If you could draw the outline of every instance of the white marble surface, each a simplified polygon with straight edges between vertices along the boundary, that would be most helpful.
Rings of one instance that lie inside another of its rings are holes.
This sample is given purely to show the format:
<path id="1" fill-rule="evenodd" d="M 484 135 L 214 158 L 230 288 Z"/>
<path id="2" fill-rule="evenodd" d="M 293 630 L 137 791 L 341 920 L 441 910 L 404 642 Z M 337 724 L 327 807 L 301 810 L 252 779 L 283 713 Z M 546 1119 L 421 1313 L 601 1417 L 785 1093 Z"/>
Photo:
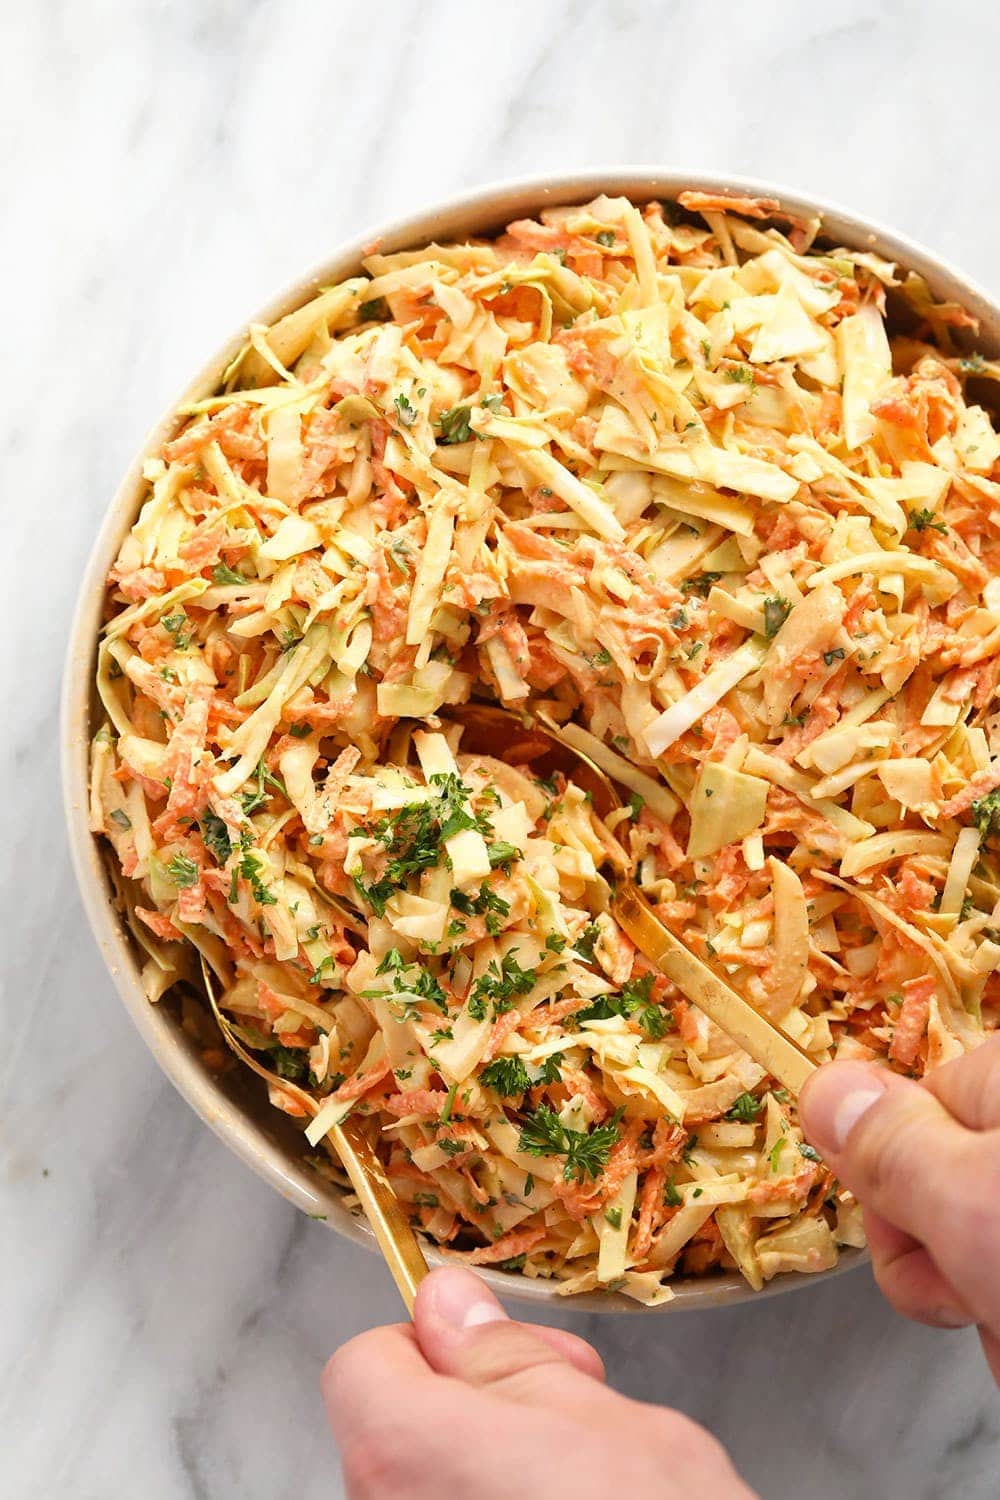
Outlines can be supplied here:
<path id="1" fill-rule="evenodd" d="M 655 3 L 593 0 L 347 4 L 224 0 L 41 0 L 1 6 L 6 77 L 0 96 L 5 353 L 0 372 L 4 520 L 2 818 L 3 1049 L 0 1053 L 0 1493 L 15 1500 L 70 1494 L 77 1500 L 319 1499 L 343 1493 L 316 1390 L 322 1361 L 341 1339 L 398 1311 L 379 1264 L 294 1212 L 224 1151 L 162 1079 L 120 1009 L 85 927 L 66 857 L 57 789 L 56 689 L 69 610 L 90 537 L 132 449 L 190 372 L 242 317 L 345 234 L 464 186 L 529 171 L 638 160 L 758 174 L 843 201 L 924 239 L 1000 293 L 994 128 L 1000 15 L 985 3 Z M 616 1383 L 633 1394 L 677 1403 L 715 1428 L 764 1496 L 896 1500 L 995 1496 L 1000 1465 L 1000 1406 L 970 1335 L 937 1335 L 896 1320 L 864 1274 L 739 1312 L 621 1320 L 560 1316 L 600 1345 Z"/>

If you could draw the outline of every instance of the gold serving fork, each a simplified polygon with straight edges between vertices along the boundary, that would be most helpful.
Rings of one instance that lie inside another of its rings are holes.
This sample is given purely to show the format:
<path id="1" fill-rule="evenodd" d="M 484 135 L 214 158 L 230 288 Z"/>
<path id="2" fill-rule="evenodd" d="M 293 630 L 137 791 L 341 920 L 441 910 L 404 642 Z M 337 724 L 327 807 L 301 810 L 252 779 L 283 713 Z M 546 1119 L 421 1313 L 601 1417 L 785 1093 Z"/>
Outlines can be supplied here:
<path id="1" fill-rule="evenodd" d="M 411 1316 L 417 1287 L 429 1269 L 413 1227 L 359 1121 L 350 1117 L 327 1130 L 324 1142 L 340 1162 L 364 1211 L 377 1243 L 408 1311 Z M 294 1098 L 314 1118 L 323 1105 L 308 1092 L 264 1066 L 241 1041 L 218 1003 L 213 976 L 205 957 L 201 954 L 201 974 L 204 991 L 222 1036 L 230 1050 L 259 1077 Z"/>
<path id="2" fill-rule="evenodd" d="M 808 1054 L 696 956 L 664 924 L 629 874 L 622 871 L 612 890 L 610 913 L 641 953 L 673 982 L 677 989 L 795 1097 L 817 1065 Z M 496 706 L 472 704 L 449 710 L 449 716 L 463 727 L 461 750 L 521 764 L 528 763 L 547 775 L 557 769 L 591 796 L 595 812 L 602 819 L 624 806 L 610 778 L 592 759 L 569 742 L 551 719 L 542 714 L 519 714 Z"/>

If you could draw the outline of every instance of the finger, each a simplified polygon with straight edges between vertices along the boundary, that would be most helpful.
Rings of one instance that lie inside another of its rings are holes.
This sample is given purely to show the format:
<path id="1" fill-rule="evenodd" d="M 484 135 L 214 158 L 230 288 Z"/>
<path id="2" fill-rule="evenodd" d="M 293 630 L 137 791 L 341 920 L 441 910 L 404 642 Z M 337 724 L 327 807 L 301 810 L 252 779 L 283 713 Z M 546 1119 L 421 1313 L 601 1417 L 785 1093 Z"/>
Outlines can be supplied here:
<path id="1" fill-rule="evenodd" d="M 602 1382 L 607 1378 L 603 1360 L 597 1350 L 585 1340 L 569 1331 L 545 1326 L 532 1324 L 531 1329 L 532 1334 L 546 1343 L 561 1357 L 585 1375 Z"/>
<path id="2" fill-rule="evenodd" d="M 452 1376 L 474 1386 L 486 1387 L 517 1400 L 561 1404 L 563 1399 L 602 1389 L 597 1383 L 604 1371 L 596 1352 L 582 1353 L 590 1347 L 573 1335 L 551 1338 L 555 1330 L 539 1330 L 511 1321 L 484 1282 L 464 1267 L 444 1267 L 433 1272 L 420 1286 L 414 1310 L 414 1326 L 421 1351 L 429 1365 L 440 1374 Z M 571 1339 L 575 1358 L 567 1357 Z"/>
<path id="3" fill-rule="evenodd" d="M 866 1237 L 871 1254 L 876 1281 L 885 1298 L 898 1313 L 914 1321 L 942 1328 L 955 1328 L 967 1326 L 976 1320 L 934 1263 L 925 1248 L 911 1236 L 898 1229 L 873 1211 L 867 1210 L 864 1215 Z"/>
<path id="4" fill-rule="evenodd" d="M 1000 1128 L 1000 1035 L 996 1035 L 967 1054 L 932 1071 L 922 1079 L 922 1086 L 931 1092 L 955 1118 L 972 1130 L 979 1131 Z"/>
<path id="5" fill-rule="evenodd" d="M 420 1350 L 412 1326 L 399 1324 L 376 1328 L 355 1337 L 339 1348 L 326 1364 L 321 1377 L 321 1388 L 328 1419 L 335 1438 L 340 1445 L 349 1436 L 365 1435 L 370 1427 L 378 1426 L 386 1409 L 398 1404 L 401 1394 L 411 1397 L 432 1374 Z"/>
<path id="6" fill-rule="evenodd" d="M 421 1354 L 412 1325 L 398 1325 L 371 1330 L 349 1341 L 328 1360 L 321 1383 L 328 1420 L 338 1447 L 348 1496 L 406 1497 L 410 1500 L 441 1500 L 441 1475 L 446 1473 L 456 1495 L 474 1494 L 482 1476 L 482 1454 L 490 1435 L 473 1403 L 480 1401 L 474 1392 L 437 1376 Z M 454 1433 L 460 1430 L 468 1441 L 456 1450 Z"/>
<path id="7" fill-rule="evenodd" d="M 800 1095 L 800 1116 L 804 1130 L 830 1166 L 866 1207 L 922 1243 L 947 1281 L 957 1289 L 977 1321 L 1000 1330 L 1000 1284 L 977 1271 L 1000 1254 L 1000 1157 L 988 1135 L 978 1135 L 961 1126 L 929 1090 L 888 1070 L 847 1061 L 825 1066 L 810 1079 Z"/>
<path id="8" fill-rule="evenodd" d="M 942 1208 L 940 1198 L 961 1169 L 964 1174 L 967 1133 L 956 1123 L 942 1104 L 919 1085 L 881 1068 L 853 1062 L 825 1065 L 808 1080 L 799 1098 L 800 1121 L 807 1138 L 820 1150 L 826 1162 L 864 1205 L 925 1244 L 933 1239 Z M 931 1163 L 937 1169 L 929 1182 Z"/>

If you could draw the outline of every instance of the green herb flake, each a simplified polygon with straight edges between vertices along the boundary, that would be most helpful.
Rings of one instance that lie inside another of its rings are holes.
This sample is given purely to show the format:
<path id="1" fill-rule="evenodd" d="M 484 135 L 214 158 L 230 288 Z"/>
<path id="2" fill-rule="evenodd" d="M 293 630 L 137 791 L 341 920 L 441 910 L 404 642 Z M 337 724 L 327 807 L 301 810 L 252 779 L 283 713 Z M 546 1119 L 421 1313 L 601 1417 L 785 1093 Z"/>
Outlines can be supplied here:
<path id="1" fill-rule="evenodd" d="M 471 407 L 467 405 L 457 405 L 447 411 L 443 412 L 438 420 L 439 436 L 438 441 L 443 445 L 451 445 L 463 443 L 471 440 L 474 434 L 470 424 Z"/>
<path id="2" fill-rule="evenodd" d="M 373 299 L 362 302 L 358 307 L 359 317 L 362 322 L 373 321 L 387 321 L 391 316 L 391 312 L 385 297 L 378 297 Z"/>
<path id="3" fill-rule="evenodd" d="M 167 875 L 173 884 L 182 888 L 187 888 L 196 884 L 199 878 L 199 869 L 195 861 L 183 854 L 179 854 L 173 856 L 166 866 Z"/>
<path id="4" fill-rule="evenodd" d="M 909 510 L 908 517 L 910 526 L 919 533 L 929 529 L 947 535 L 948 528 L 946 524 L 936 519 L 936 511 L 925 508 L 918 510 Z"/>
<path id="5" fill-rule="evenodd" d="M 401 392 L 394 398 L 393 403 L 400 421 L 402 425 L 408 428 L 414 424 L 418 416 L 418 411 L 411 403 L 405 393 Z"/>
<path id="6" fill-rule="evenodd" d="M 781 595 L 765 597 L 764 606 L 765 633 L 766 639 L 772 639 L 782 627 L 791 610 L 791 604 Z"/>
<path id="7" fill-rule="evenodd" d="M 763 1101 L 755 1097 L 752 1093 L 743 1092 L 737 1098 L 726 1114 L 725 1119 L 745 1123 L 754 1123 L 763 1108 Z"/>
<path id="8" fill-rule="evenodd" d="M 1000 787 L 971 802 L 971 811 L 973 822 L 984 838 L 994 838 L 1000 835 Z"/>
<path id="9" fill-rule="evenodd" d="M 612 1149 L 619 1137 L 618 1114 L 605 1124 L 593 1127 L 588 1131 L 578 1131 L 564 1125 L 556 1112 L 548 1105 L 543 1104 L 522 1123 L 518 1146 L 519 1151 L 536 1156 L 561 1156 L 565 1158 L 563 1176 L 565 1181 L 595 1179 L 605 1170 Z"/>
<path id="10" fill-rule="evenodd" d="M 682 592 L 686 594 L 693 594 L 706 599 L 711 589 L 723 576 L 720 571 L 705 571 L 683 581 L 681 585 Z"/>
<path id="11" fill-rule="evenodd" d="M 501 1056 L 484 1066 L 479 1075 L 479 1082 L 503 1097 L 519 1097 L 524 1095 L 530 1085 L 529 1077 L 523 1061 L 519 1056 Z"/>

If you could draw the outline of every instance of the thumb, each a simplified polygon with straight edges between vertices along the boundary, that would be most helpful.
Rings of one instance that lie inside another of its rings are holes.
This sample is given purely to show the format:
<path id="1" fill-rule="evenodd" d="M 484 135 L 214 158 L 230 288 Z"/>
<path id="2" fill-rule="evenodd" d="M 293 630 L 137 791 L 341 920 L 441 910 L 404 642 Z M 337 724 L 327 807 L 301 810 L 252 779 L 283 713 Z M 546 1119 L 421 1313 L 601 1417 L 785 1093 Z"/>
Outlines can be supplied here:
<path id="1" fill-rule="evenodd" d="M 603 1364 L 595 1350 L 583 1340 L 563 1330 L 522 1325 L 509 1319 L 499 1301 L 479 1277 L 463 1267 L 449 1266 L 434 1270 L 422 1283 L 417 1294 L 413 1316 L 416 1335 L 423 1357 L 436 1372 L 476 1386 L 491 1387 L 514 1399 L 537 1401 L 568 1388 L 579 1392 L 581 1386 L 597 1388 L 596 1383 L 604 1378 Z"/>
<path id="2" fill-rule="evenodd" d="M 998 1212 L 985 1188 L 997 1174 L 985 1148 L 985 1139 L 961 1126 L 928 1088 L 885 1069 L 857 1062 L 828 1064 L 811 1077 L 799 1096 L 799 1115 L 804 1133 L 862 1205 L 924 1246 L 950 1285 L 966 1288 L 969 1306 L 979 1321 L 995 1327 L 1000 1314 L 999 1297 L 986 1278 L 969 1287 L 969 1269 L 981 1259 L 984 1246 L 996 1238 L 991 1220 Z"/>

